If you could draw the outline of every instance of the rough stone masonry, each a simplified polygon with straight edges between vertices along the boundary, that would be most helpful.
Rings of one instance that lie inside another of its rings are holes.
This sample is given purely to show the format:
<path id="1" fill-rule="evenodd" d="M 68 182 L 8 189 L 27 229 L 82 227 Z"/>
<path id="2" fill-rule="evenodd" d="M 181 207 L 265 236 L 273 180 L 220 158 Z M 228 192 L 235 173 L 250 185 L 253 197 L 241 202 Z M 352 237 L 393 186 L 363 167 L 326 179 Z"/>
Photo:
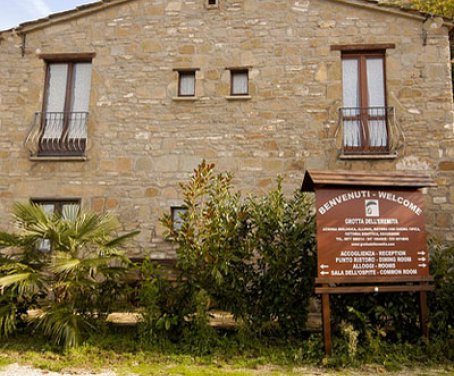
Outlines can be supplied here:
<path id="1" fill-rule="evenodd" d="M 80 198 L 83 207 L 99 211 L 111 211 L 118 214 L 125 230 L 141 229 L 130 250 L 132 256 L 148 254 L 161 258 L 172 257 L 172 249 L 164 240 L 158 218 L 171 207 L 183 204 L 178 183 L 187 179 L 202 159 L 215 163 L 219 171 L 228 170 L 234 173 L 236 187 L 244 192 L 263 194 L 272 188 L 278 174 L 284 177 L 285 190 L 289 193 L 300 187 L 306 169 L 332 169 L 378 171 L 417 171 L 430 174 L 439 186 L 425 191 L 429 234 L 454 241 L 454 160 L 453 108 L 449 44 L 450 23 L 436 22 L 428 28 L 425 16 L 358 0 L 218 0 L 213 7 L 205 0 L 111 0 L 23 25 L 16 29 L 0 33 L 0 189 L 1 228 L 11 226 L 9 214 L 14 201 L 27 201 L 33 198 Z M 395 154 L 342 158 L 338 108 L 343 107 L 342 46 L 366 46 L 394 45 L 386 50 L 386 104 L 395 108 L 395 121 L 402 133 Z M 24 143 L 33 123 L 34 113 L 42 111 L 46 84 L 46 60 L 41 56 L 93 53 L 87 145 L 84 158 L 32 158 Z M 178 97 L 178 70 L 195 70 L 195 96 Z M 248 70 L 248 95 L 231 96 L 231 69 Z"/>

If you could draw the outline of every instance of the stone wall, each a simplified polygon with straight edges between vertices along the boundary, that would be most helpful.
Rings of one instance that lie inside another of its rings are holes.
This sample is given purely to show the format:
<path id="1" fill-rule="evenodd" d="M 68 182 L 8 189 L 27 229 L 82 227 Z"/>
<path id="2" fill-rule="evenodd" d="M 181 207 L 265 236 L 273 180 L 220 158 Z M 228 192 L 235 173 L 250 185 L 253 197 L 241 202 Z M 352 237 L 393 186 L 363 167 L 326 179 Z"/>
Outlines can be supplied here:
<path id="1" fill-rule="evenodd" d="M 272 188 L 277 175 L 284 175 L 286 192 L 300 188 L 305 169 L 329 169 L 422 171 L 437 179 L 438 188 L 427 190 L 428 226 L 431 233 L 454 241 L 454 142 L 448 30 L 445 26 L 429 30 L 426 41 L 421 37 L 424 19 L 398 12 L 391 13 L 369 5 L 359 6 L 331 0 L 220 0 L 219 8 L 207 9 L 204 0 L 132 0 L 104 5 L 100 11 L 78 12 L 23 27 L 26 34 L 25 55 L 21 56 L 21 36 L 10 32 L 1 33 L 0 46 L 0 191 L 1 227 L 9 226 L 8 213 L 14 200 L 26 201 L 31 198 L 80 197 L 84 207 L 100 211 L 109 210 L 118 214 L 126 230 L 141 229 L 130 254 L 150 254 L 165 258 L 172 252 L 162 239 L 162 229 L 157 220 L 161 214 L 182 203 L 178 183 L 187 179 L 202 158 L 214 163 L 219 170 L 229 170 L 235 174 L 235 186 L 246 192 L 261 194 Z M 394 159 L 340 160 L 336 130 L 338 123 L 338 108 L 342 106 L 341 52 L 331 50 L 330 45 L 395 43 L 387 52 L 386 64 L 388 105 L 396 107 L 397 119 L 406 139 Z M 35 112 L 42 109 L 45 64 L 35 52 L 48 53 L 94 52 L 89 125 L 89 144 L 86 161 L 32 161 L 23 145 Z M 250 98 L 229 100 L 230 74 L 228 67 L 248 67 L 250 74 Z M 196 100 L 176 100 L 177 68 L 196 68 Z"/>

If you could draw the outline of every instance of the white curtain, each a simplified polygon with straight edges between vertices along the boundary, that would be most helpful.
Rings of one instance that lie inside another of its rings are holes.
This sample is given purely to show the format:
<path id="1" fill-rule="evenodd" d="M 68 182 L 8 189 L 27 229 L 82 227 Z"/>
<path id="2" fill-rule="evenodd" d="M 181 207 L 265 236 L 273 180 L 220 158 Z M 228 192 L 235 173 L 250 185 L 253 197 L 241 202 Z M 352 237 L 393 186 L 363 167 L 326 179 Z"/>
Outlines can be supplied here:
<path id="1" fill-rule="evenodd" d="M 382 58 L 366 58 L 367 70 L 367 79 L 369 108 L 369 117 L 371 118 L 368 123 L 370 140 L 370 146 L 375 147 L 385 147 L 387 144 L 387 129 L 386 124 L 385 101 L 384 69 L 384 63 Z"/>
<path id="2" fill-rule="evenodd" d="M 237 72 L 233 71 L 231 72 L 232 76 L 232 94 L 235 95 L 247 95 L 248 93 L 248 72 L 246 71 L 241 71 Z"/>
<path id="3" fill-rule="evenodd" d="M 79 204 L 63 204 L 62 207 L 62 218 L 65 219 L 70 220 L 72 221 L 76 219 L 77 214 L 79 210 Z"/>
<path id="4" fill-rule="evenodd" d="M 39 242 L 38 249 L 43 252 L 48 252 L 51 250 L 51 246 L 50 241 L 49 239 L 43 239 Z M 54 213 L 55 208 L 55 204 L 42 204 L 40 205 L 45 213 L 50 216 Z"/>
<path id="5" fill-rule="evenodd" d="M 59 139 L 62 133 L 64 120 L 62 114 L 64 110 L 66 94 L 68 68 L 68 64 L 51 64 L 48 71 L 49 77 L 48 76 L 47 98 L 45 120 L 45 129 L 42 137 L 46 139 Z"/>
<path id="6" fill-rule="evenodd" d="M 344 116 L 352 117 L 360 115 L 360 99 L 359 76 L 359 59 L 343 59 L 343 108 L 349 108 L 344 110 Z M 361 146 L 361 126 L 359 118 L 358 120 L 350 120 L 344 121 L 344 146 L 349 147 L 356 147 Z"/>
<path id="7" fill-rule="evenodd" d="M 180 72 L 179 77 L 179 95 L 184 96 L 194 96 L 195 94 L 195 72 Z"/>
<path id="8" fill-rule="evenodd" d="M 92 63 L 77 63 L 74 67 L 74 84 L 72 101 L 71 106 L 71 112 L 75 113 L 78 112 L 88 112 L 89 106 L 90 93 L 92 70 Z M 70 114 L 69 123 L 68 138 L 74 138 L 83 139 L 87 137 L 86 124 L 86 114 Z"/>
<path id="9" fill-rule="evenodd" d="M 65 118 L 68 115 L 68 138 L 86 138 L 86 114 L 74 114 L 78 112 L 88 112 L 89 104 L 91 81 L 92 67 L 91 63 L 80 63 L 74 64 L 73 73 L 73 90 L 70 94 L 70 98 L 67 98 L 67 87 L 69 64 L 54 63 L 49 65 L 49 71 L 45 120 L 45 127 L 43 135 L 43 139 L 60 139 L 62 136 Z M 70 114 L 64 114 L 65 108 L 65 101 L 71 99 L 70 108 Z"/>

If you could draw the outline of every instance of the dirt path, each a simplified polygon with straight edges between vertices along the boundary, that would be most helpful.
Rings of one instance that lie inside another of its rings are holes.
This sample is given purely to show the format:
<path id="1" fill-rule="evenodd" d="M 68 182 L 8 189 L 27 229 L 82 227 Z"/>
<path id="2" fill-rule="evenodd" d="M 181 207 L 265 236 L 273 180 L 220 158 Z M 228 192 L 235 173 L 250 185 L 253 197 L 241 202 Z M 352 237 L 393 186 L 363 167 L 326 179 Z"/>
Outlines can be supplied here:
<path id="1" fill-rule="evenodd" d="M 44 376 L 42 375 L 49 376 L 76 376 L 74 375 L 81 376 L 116 376 L 115 372 L 109 371 L 95 374 L 91 373 L 70 373 L 72 374 L 47 371 L 30 367 L 31 366 L 21 366 L 16 363 L 0 368 L 0 376 Z"/>
<path id="2" fill-rule="evenodd" d="M 354 370 L 348 369 L 335 371 L 320 369 L 313 367 L 308 367 L 296 368 L 288 373 L 275 367 L 262 366 L 255 369 L 246 369 L 242 370 L 238 369 L 232 370 L 226 369 L 225 374 L 227 376 L 231 373 L 235 375 L 254 376 L 278 376 L 276 375 L 284 376 L 286 375 L 299 376 L 374 376 L 380 375 L 399 376 L 454 376 L 454 369 L 449 370 L 432 368 L 430 369 L 410 369 L 397 372 L 387 372 L 383 367 L 369 367 L 363 370 Z M 19 365 L 16 363 L 0 368 L 0 376 L 118 376 L 114 371 L 105 371 L 101 373 L 91 373 L 83 370 L 77 371 L 75 370 L 70 373 L 64 373 L 48 371 L 27 366 Z M 201 365 L 200 370 L 202 375 L 211 375 Z M 165 375 L 165 365 L 159 372 L 159 375 Z M 197 371 L 192 368 L 191 375 L 196 375 Z M 216 372 L 215 375 L 221 375 L 225 373 Z M 178 374 L 178 376 L 183 376 L 187 373 Z M 130 376 L 136 375 L 131 372 Z M 171 374 L 176 375 L 173 371 Z"/>

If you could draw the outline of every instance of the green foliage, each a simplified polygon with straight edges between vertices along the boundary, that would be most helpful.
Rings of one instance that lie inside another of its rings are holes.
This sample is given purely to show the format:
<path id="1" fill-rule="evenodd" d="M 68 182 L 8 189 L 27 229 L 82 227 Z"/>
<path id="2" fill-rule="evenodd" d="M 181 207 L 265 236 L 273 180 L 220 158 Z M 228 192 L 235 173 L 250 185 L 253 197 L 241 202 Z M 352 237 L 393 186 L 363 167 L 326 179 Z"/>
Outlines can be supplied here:
<path id="1" fill-rule="evenodd" d="M 140 266 L 141 277 L 138 288 L 139 294 L 139 302 L 143 319 L 139 324 L 139 334 L 142 342 L 147 343 L 158 342 L 166 338 L 169 331 L 174 330 L 179 320 L 175 307 L 174 299 L 176 295 L 170 281 L 163 276 L 159 266 L 146 259 Z"/>
<path id="2" fill-rule="evenodd" d="M 87 371 L 98 372 L 104 369 L 109 369 L 120 374 L 131 374 L 158 375 L 167 374 L 198 375 L 205 374 L 271 375 L 336 374 L 348 375 L 353 374 L 370 375 L 389 374 L 385 371 L 401 371 L 399 375 L 407 374 L 434 375 L 452 375 L 453 363 L 447 360 L 443 352 L 445 346 L 443 342 L 434 340 L 427 344 L 407 344 L 382 342 L 380 352 L 375 352 L 359 340 L 355 359 L 350 358 L 346 339 L 334 337 L 334 352 L 332 357 L 324 357 L 322 336 L 318 334 L 296 340 L 286 339 L 270 341 L 252 338 L 240 339 L 233 333 L 226 334 L 212 345 L 208 354 L 203 355 L 196 349 L 192 349 L 182 341 L 176 344 L 167 342 L 155 343 L 146 343 L 138 341 L 133 330 L 117 333 L 109 332 L 95 333 L 82 346 L 63 351 L 49 344 L 48 338 L 42 338 L 38 333 L 33 336 L 28 332 L 5 339 L 0 343 L 0 363 L 18 362 L 57 372 L 80 373 L 82 368 Z"/>
<path id="3" fill-rule="evenodd" d="M 167 229 L 168 238 L 177 244 L 177 267 L 179 274 L 180 298 L 177 303 L 184 317 L 193 314 L 199 305 L 197 301 L 201 293 L 206 294 L 209 304 L 229 311 L 244 322 L 252 333 L 281 333 L 300 335 L 306 321 L 308 300 L 312 294 L 315 271 L 315 232 L 312 202 L 307 196 L 298 192 L 290 199 L 284 196 L 280 179 L 276 189 L 263 198 L 251 197 L 242 201 L 240 193 L 233 193 L 232 178 L 229 173 L 214 174 L 214 165 L 203 162 L 195 171 L 190 181 L 181 185 L 187 212 L 182 213 L 182 229 L 175 230 L 169 214 L 163 217 L 162 222 Z"/>
<path id="4" fill-rule="evenodd" d="M 246 201 L 246 209 L 248 213 L 248 230 L 246 246 L 254 262 L 252 272 L 247 275 L 247 319 L 251 327 L 257 330 L 265 329 L 267 323 L 275 323 L 277 330 L 288 335 L 300 335 L 305 326 L 309 299 L 313 295 L 314 281 L 316 270 L 316 257 L 315 224 L 312 199 L 300 192 L 295 192 L 292 198 L 285 198 L 282 189 L 282 180 L 278 179 L 277 187 L 267 195 L 261 198 L 251 197 Z"/>
<path id="5" fill-rule="evenodd" d="M 242 260 L 246 255 L 241 245 L 245 216 L 240 200 L 240 195 L 232 193 L 231 176 L 227 173 L 215 175 L 213 170 L 214 165 L 208 164 L 204 161 L 195 172 L 190 182 L 181 185 L 184 197 L 184 202 L 187 212 L 182 215 L 183 224 L 181 230 L 175 231 L 171 218 L 167 215 L 163 217 L 162 221 L 168 230 L 168 238 L 177 242 L 177 265 L 189 285 L 196 289 L 203 289 L 216 294 L 220 286 L 224 284 L 228 275 L 232 270 L 231 266 Z"/>
<path id="6" fill-rule="evenodd" d="M 452 350 L 454 346 L 454 245 L 442 246 L 438 244 L 432 244 L 430 264 L 431 274 L 434 278 L 435 291 L 429 294 L 429 302 L 431 318 L 431 330 L 437 335 L 451 342 L 450 350 L 454 358 L 454 353 Z"/>
<path id="7" fill-rule="evenodd" d="M 0 247 L 10 249 L 0 257 L 0 300 L 2 304 L 0 311 L 0 337 L 8 336 L 19 326 L 25 326 L 28 310 L 39 309 L 40 313 L 30 322 L 39 330 L 50 336 L 56 344 L 66 346 L 76 346 L 83 335 L 90 332 L 95 328 L 92 323 L 95 318 L 105 318 L 111 309 L 111 301 L 120 299 L 120 295 L 114 293 L 123 289 L 119 286 L 130 262 L 117 247 L 122 242 L 137 233 L 130 233 L 119 238 L 112 237 L 112 232 L 118 228 L 118 221 L 113 216 L 82 212 L 73 208 L 73 213 L 47 215 L 39 205 L 17 203 L 14 207 L 13 214 L 19 229 L 16 234 L 0 233 Z M 53 252 L 44 252 L 37 249 L 44 239 L 48 239 Z"/>
<path id="8" fill-rule="evenodd" d="M 442 16 L 453 19 L 454 17 L 454 0 L 412 0 L 412 5 L 417 9 L 423 12 Z"/>
<path id="9" fill-rule="evenodd" d="M 163 216 L 162 221 L 168 231 L 168 238 L 176 243 L 178 279 L 178 286 L 172 294 L 180 297 L 175 301 L 179 309 L 180 325 L 185 326 L 184 318 L 193 315 L 197 308 L 197 297 L 202 290 L 206 293 L 211 304 L 217 304 L 222 308 L 232 311 L 236 316 L 241 316 L 246 305 L 245 296 L 245 289 L 244 270 L 253 268 L 247 262 L 250 255 L 244 247 L 246 215 L 238 193 L 232 193 L 231 176 L 227 173 L 215 175 L 214 165 L 203 162 L 195 171 L 190 181 L 181 185 L 184 197 L 184 201 L 187 211 L 181 215 L 183 223 L 181 229 L 175 231 L 170 215 Z"/>
<path id="10" fill-rule="evenodd" d="M 340 326 L 341 332 L 342 334 L 345 338 L 347 345 L 347 349 L 349 357 L 353 361 L 356 357 L 358 349 L 358 340 L 359 332 L 355 330 L 352 324 L 344 322 L 342 322 Z"/>
<path id="11" fill-rule="evenodd" d="M 332 317 L 337 326 L 343 321 L 353 324 L 354 328 L 360 332 L 361 339 L 371 344 L 374 337 L 385 337 L 395 341 L 416 341 L 419 337 L 418 304 L 416 294 L 404 293 L 394 293 L 392 294 L 362 294 L 332 295 Z"/>
<path id="12" fill-rule="evenodd" d="M 382 0 L 382 3 L 387 4 L 391 4 L 408 7 L 409 6 L 415 9 L 425 13 L 442 16 L 444 17 L 454 19 L 454 0 Z"/>
<path id="13" fill-rule="evenodd" d="M 211 353 L 213 349 L 218 343 L 218 337 L 216 332 L 209 324 L 209 314 L 210 298 L 208 294 L 205 290 L 200 290 L 195 293 L 193 300 L 195 307 L 195 313 L 188 317 L 188 324 L 183 331 L 183 342 L 186 348 L 190 349 L 192 351 L 196 351 L 197 355 L 202 355 Z"/>
<path id="14" fill-rule="evenodd" d="M 407 341 L 416 342 L 420 339 L 418 295 L 407 293 L 394 293 L 392 294 L 346 295 L 331 295 L 333 311 L 332 316 L 337 325 L 344 321 L 353 324 L 354 328 L 360 332 L 362 340 L 379 350 L 380 344 L 377 344 L 377 340 L 387 338 L 393 341 Z M 431 337 L 435 337 L 447 342 L 447 356 L 453 359 L 454 330 L 454 246 L 443 246 L 432 242 L 430 246 L 430 267 L 431 274 L 434 278 L 434 291 L 429 294 L 429 304 Z"/>

